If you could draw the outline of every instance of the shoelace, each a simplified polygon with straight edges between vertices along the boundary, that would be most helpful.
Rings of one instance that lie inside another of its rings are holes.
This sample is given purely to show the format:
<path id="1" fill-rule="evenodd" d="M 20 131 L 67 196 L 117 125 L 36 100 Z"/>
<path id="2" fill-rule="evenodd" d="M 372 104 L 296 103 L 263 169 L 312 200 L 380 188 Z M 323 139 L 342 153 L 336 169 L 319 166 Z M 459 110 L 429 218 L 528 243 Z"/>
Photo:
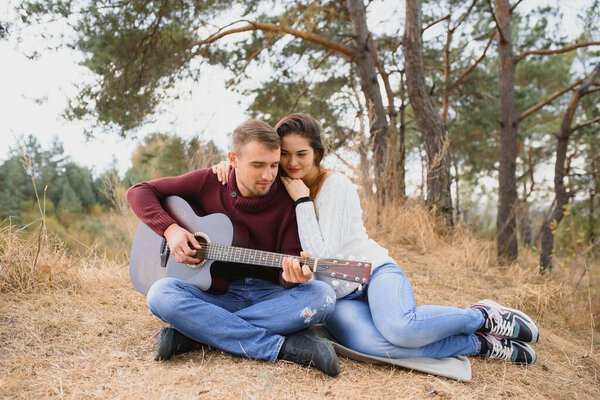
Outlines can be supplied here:
<path id="1" fill-rule="evenodd" d="M 492 346 L 492 350 L 489 357 L 496 359 L 511 360 L 512 350 L 510 346 L 502 344 L 500 340 L 496 339 L 491 341 Z"/>
<path id="2" fill-rule="evenodd" d="M 491 324 L 491 333 L 501 336 L 506 337 L 512 337 L 514 334 L 515 326 L 515 322 L 503 319 L 501 315 L 497 311 L 493 313 L 495 314 L 489 316 Z"/>

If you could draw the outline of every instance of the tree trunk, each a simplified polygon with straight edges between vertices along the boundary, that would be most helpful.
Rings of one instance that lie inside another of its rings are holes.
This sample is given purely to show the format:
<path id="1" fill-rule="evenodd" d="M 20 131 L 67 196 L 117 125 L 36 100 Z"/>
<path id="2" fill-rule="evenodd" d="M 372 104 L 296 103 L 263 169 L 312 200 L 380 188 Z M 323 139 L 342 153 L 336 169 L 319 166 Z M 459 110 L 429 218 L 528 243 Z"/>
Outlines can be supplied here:
<path id="1" fill-rule="evenodd" d="M 426 88 L 424 76 L 422 34 L 422 13 L 420 0 L 406 0 L 406 11 L 404 43 L 407 83 L 409 99 L 413 109 L 418 126 L 424 135 L 427 161 L 427 205 L 441 216 L 448 226 L 453 226 L 453 214 L 451 194 L 451 177 L 448 150 L 449 144 L 445 128 L 439 115 L 436 111 L 432 100 Z"/>
<path id="2" fill-rule="evenodd" d="M 367 102 L 367 107 L 370 124 L 370 134 L 373 145 L 375 185 L 377 190 L 377 198 L 384 203 L 387 197 L 386 182 L 392 167 L 387 165 L 386 153 L 389 143 L 389 127 L 386 112 L 383 103 L 377 76 L 376 64 L 372 53 L 371 36 L 367 25 L 365 5 L 362 0 L 347 0 L 347 6 L 353 26 L 355 61 L 360 79 L 361 87 Z"/>
<path id="3" fill-rule="evenodd" d="M 520 242 L 522 246 L 530 247 L 532 244 L 532 237 L 533 233 L 531 224 L 531 220 L 528 201 L 526 197 L 518 200 L 517 225 L 519 227 L 520 237 Z"/>
<path id="4" fill-rule="evenodd" d="M 566 156 L 568 143 L 571 133 L 571 126 L 575 113 L 580 101 L 581 97 L 585 95 L 588 89 L 595 79 L 600 73 L 600 64 L 598 64 L 590 75 L 573 94 L 562 121 L 556 147 L 556 156 L 554 182 L 555 194 L 555 202 L 554 207 L 545 221 L 542 229 L 541 238 L 540 272 L 545 273 L 553 269 L 552 257 L 554 241 L 554 235 L 564 215 L 564 206 L 568 203 L 570 195 L 567 191 L 564 180 L 566 173 Z"/>
<path id="5" fill-rule="evenodd" d="M 379 75 L 382 79 L 388 103 L 389 127 L 389 144 L 385 152 L 386 168 L 388 180 L 388 185 L 386 185 L 387 199 L 392 200 L 396 199 L 405 200 L 405 184 L 404 179 L 405 175 L 404 168 L 403 145 L 404 147 L 403 139 L 398 131 L 397 121 L 398 113 L 395 106 L 394 96 L 390 82 L 389 75 L 385 70 L 377 58 L 377 52 L 373 42 L 372 53 Z M 401 73 L 401 86 L 403 83 L 403 77 Z M 401 92 L 400 97 L 404 98 Z"/>
<path id="6" fill-rule="evenodd" d="M 518 247 L 516 233 L 516 220 L 515 215 L 517 199 L 516 172 L 517 140 L 517 120 L 514 87 L 516 63 L 513 54 L 510 21 L 510 5 L 508 0 L 494 0 L 496 21 L 498 30 L 498 49 L 500 69 L 499 74 L 500 116 L 499 193 L 499 199 L 497 219 L 497 251 L 498 261 L 502 264 L 512 263 L 518 258 Z"/>
<path id="7" fill-rule="evenodd" d="M 592 183 L 589 189 L 589 218 L 588 233 L 587 238 L 589 243 L 594 243 L 596 240 L 596 227 L 595 208 L 596 196 L 598 192 L 598 178 L 596 172 L 596 162 L 597 158 L 593 155 L 590 165 L 591 165 L 591 171 Z"/>
<path id="8" fill-rule="evenodd" d="M 444 90 L 443 97 L 442 114 L 441 118 L 443 123 L 447 125 L 449 113 L 450 95 L 450 75 L 451 71 L 450 60 L 450 49 L 452 41 L 453 35 L 453 31 L 450 27 L 451 23 L 451 19 L 448 19 L 448 29 L 446 35 L 446 40 L 444 48 Z"/>
<path id="9" fill-rule="evenodd" d="M 451 157 L 452 164 L 454 168 L 455 173 L 454 177 L 455 189 L 455 208 L 454 206 L 455 212 L 455 220 L 458 224 L 462 218 L 460 209 L 461 205 L 460 200 L 460 187 L 459 162 L 456 157 Z"/>
<path id="10" fill-rule="evenodd" d="M 406 108 L 405 85 L 405 73 L 403 70 L 400 75 L 400 82 L 399 95 L 400 99 L 399 116 L 399 146 L 398 167 L 398 180 L 400 193 L 402 197 L 406 197 L 406 186 L 405 177 L 406 171 L 405 167 L 406 153 Z"/>

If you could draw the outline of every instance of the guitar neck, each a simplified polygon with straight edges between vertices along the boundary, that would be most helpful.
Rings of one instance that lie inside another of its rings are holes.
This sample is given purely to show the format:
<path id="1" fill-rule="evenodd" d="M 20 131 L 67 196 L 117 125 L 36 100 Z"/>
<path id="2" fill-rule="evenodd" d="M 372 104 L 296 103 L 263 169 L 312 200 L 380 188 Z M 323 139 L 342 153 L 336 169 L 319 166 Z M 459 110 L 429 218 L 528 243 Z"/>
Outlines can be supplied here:
<path id="1" fill-rule="evenodd" d="M 244 248 L 217 244 L 213 243 L 204 244 L 206 248 L 206 258 L 217 261 L 231 262 L 254 265 L 278 268 L 282 268 L 282 259 L 285 257 L 292 257 L 301 260 L 308 265 L 312 269 L 315 263 L 315 259 L 307 258 L 303 258 L 287 255 L 265 251 Z"/>

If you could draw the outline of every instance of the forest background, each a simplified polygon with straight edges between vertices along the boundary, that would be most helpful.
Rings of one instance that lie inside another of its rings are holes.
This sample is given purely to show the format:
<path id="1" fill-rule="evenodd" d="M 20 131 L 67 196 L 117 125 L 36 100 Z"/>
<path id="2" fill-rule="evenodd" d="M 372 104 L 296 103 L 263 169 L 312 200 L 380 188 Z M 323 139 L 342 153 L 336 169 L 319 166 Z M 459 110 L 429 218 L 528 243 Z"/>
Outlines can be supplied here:
<path id="1" fill-rule="evenodd" d="M 541 247 L 541 267 L 551 268 L 551 257 L 555 232 L 561 248 L 573 252 L 575 242 L 593 244 L 597 236 L 598 151 L 597 146 L 598 118 L 596 68 L 598 61 L 598 3 L 582 3 L 575 19 L 569 5 L 558 2 L 533 2 L 516 2 L 504 16 L 501 5 L 481 1 L 413 4 L 420 14 L 384 2 L 352 3 L 191 2 L 174 5 L 167 2 L 99 3 L 94 5 L 73 1 L 33 1 L 15 5 L 13 20 L 2 21 L 2 39 L 19 43 L 29 34 L 40 39 L 40 45 L 27 55 L 32 58 L 66 46 L 82 52 L 82 64 L 96 79 L 80 84 L 63 115 L 65 121 L 82 121 L 82 137 L 110 136 L 113 140 L 143 136 L 131 157 L 130 169 L 116 171 L 117 165 L 99 172 L 76 164 L 65 152 L 60 138 L 44 149 L 34 133 L 9 132 L 10 136 L 20 135 L 1 164 L 0 218 L 14 217 L 23 225 L 37 208 L 28 173 L 21 165 L 23 154 L 31 159 L 38 185 L 46 188 L 46 216 L 62 234 L 74 229 L 98 236 L 91 217 L 111 208 L 100 183 L 117 171 L 123 187 L 141 180 L 181 173 L 223 157 L 229 132 L 201 132 L 191 139 L 152 124 L 180 97 L 213 65 L 224 69 L 222 85 L 251 100 L 246 115 L 273 123 L 289 112 L 305 111 L 321 120 L 329 152 L 329 165 L 350 173 L 366 196 L 382 202 L 418 198 L 440 215 L 447 226 L 465 222 L 481 237 L 496 238 L 499 258 L 509 263 L 517 259 L 519 245 Z M 57 32 L 43 28 L 61 19 L 70 30 Z M 423 33 L 424 42 L 407 40 L 413 26 Z M 569 216 L 559 230 L 565 211 Z M 564 19 L 565 7 L 572 17 Z"/>
<path id="2" fill-rule="evenodd" d="M 249 1 L 31 1 L 14 4 L 13 18 L 0 19 L 0 40 L 18 43 L 33 34 L 40 46 L 26 55 L 33 59 L 66 46 L 78 52 L 92 79 L 79 85 L 61 119 L 81 123 L 81 135 L 90 138 L 107 136 L 118 142 L 140 137 L 127 171 L 116 166 L 100 171 L 75 163 L 58 137 L 50 147 L 43 147 L 35 134 L 21 133 L 0 165 L 0 216 L 3 240 L 27 234 L 37 251 L 27 269 L 14 274 L 8 251 L 2 249 L 1 290 L 27 291 L 57 279 L 98 255 L 121 265 L 126 262 L 135 223 L 123 202 L 124 189 L 136 182 L 208 166 L 224 158 L 228 132 L 201 132 L 191 138 L 155 124 L 179 101 L 189 99 L 193 85 L 219 67 L 223 86 L 248 100 L 246 116 L 273 123 L 289 112 L 308 112 L 321 121 L 328 150 L 327 164 L 348 174 L 359 187 L 367 217 L 385 241 L 391 241 L 388 210 L 406 207 L 433 224 L 435 233 L 449 243 L 464 233 L 491 246 L 494 261 L 484 261 L 498 280 L 514 268 L 526 268 L 545 279 L 567 279 L 576 290 L 586 277 L 591 331 L 598 327 L 600 288 L 592 282 L 598 273 L 600 154 L 600 1 L 581 2 L 573 20 L 573 3 L 554 1 L 405 1 L 309 1 L 305 2 Z M 37 256 L 48 246 L 73 261 L 64 266 L 51 267 Z M 44 28 L 59 20 L 69 29 L 59 33 Z M 434 251 L 423 242 L 419 251 Z"/>

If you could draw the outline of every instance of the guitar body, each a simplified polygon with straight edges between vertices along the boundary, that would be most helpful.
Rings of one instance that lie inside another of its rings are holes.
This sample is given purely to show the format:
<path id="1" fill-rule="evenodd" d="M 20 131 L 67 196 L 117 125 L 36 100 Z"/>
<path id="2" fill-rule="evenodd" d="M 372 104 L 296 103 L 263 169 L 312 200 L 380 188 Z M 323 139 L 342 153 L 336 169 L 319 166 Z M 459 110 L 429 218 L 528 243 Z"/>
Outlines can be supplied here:
<path id="1" fill-rule="evenodd" d="M 179 263 L 170 254 L 164 238 L 158 235 L 145 224 L 140 222 L 137 229 L 131 251 L 129 270 L 131 279 L 136 289 L 145 295 L 155 281 L 167 277 L 172 277 L 186 281 L 205 291 L 216 293 L 221 293 L 227 290 L 227 280 L 212 275 L 211 268 L 214 260 L 207 260 L 199 267 L 193 268 L 188 265 Z M 200 232 L 208 242 L 230 246 L 233 240 L 233 226 L 229 218 L 224 214 L 213 214 L 203 217 L 198 217 L 186 201 L 179 197 L 171 196 L 166 199 L 163 205 L 168 213 L 176 220 L 178 224 L 193 233 Z"/>
<path id="2" fill-rule="evenodd" d="M 225 293 L 229 286 L 229 281 L 220 270 L 229 262 L 278 268 L 282 268 L 282 259 L 288 255 L 231 246 L 233 239 L 233 225 L 228 216 L 220 213 L 199 217 L 184 199 L 174 196 L 165 198 L 163 206 L 168 213 L 179 225 L 195 235 L 202 247 L 197 256 L 203 262 L 198 265 L 188 265 L 179 263 L 171 256 L 165 239 L 154 232 L 143 223 L 139 224 L 131 250 L 129 271 L 131 279 L 136 289 L 145 295 L 155 281 L 166 277 L 171 277 L 186 281 L 205 291 L 215 294 Z M 301 264 L 309 266 L 313 272 L 338 279 L 365 284 L 369 282 L 371 263 L 347 260 L 300 258 L 292 256 L 299 260 Z"/>

